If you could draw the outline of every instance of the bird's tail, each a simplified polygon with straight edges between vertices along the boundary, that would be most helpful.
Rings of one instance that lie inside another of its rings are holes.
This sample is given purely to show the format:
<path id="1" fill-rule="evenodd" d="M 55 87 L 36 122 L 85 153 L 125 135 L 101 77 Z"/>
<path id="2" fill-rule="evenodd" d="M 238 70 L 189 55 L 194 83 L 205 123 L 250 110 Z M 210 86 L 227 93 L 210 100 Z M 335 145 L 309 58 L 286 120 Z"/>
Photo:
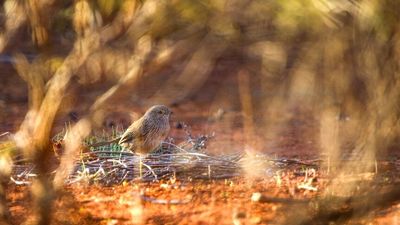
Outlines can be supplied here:
<path id="1" fill-rule="evenodd" d="M 121 137 L 119 137 L 114 139 L 113 139 L 109 141 L 98 142 L 90 145 L 87 147 L 98 147 L 114 143 L 118 143 L 120 141 Z"/>

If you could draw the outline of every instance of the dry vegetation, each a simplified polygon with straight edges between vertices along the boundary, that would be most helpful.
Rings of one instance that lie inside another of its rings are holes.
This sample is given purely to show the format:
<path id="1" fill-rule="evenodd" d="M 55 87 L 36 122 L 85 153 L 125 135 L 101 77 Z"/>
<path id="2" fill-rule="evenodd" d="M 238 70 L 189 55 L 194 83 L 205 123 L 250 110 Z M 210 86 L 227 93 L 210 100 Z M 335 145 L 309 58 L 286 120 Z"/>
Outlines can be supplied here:
<path id="1" fill-rule="evenodd" d="M 397 223 L 397 205 L 400 198 L 398 187 L 398 157 L 400 126 L 400 25 L 400 2 L 396 0 L 344 1 L 322 0 L 281 1 L 123 0 L 5 0 L 1 6 L 0 60 L 2 64 L 0 100 L 0 219 L 2 224 L 141 224 L 188 223 L 233 224 L 306 224 L 389 222 Z M 162 149 L 146 158 L 142 166 L 136 156 L 112 145 L 97 149 L 89 148 L 86 143 L 114 137 L 121 130 L 106 130 L 116 126 L 125 127 L 145 109 L 156 102 L 171 106 L 179 118 L 195 128 L 192 134 L 183 123 L 174 120 L 171 136 Z M 8 121 L 21 122 L 15 131 Z M 64 122 L 68 122 L 68 128 L 59 136 Z M 99 135 L 104 128 L 106 135 Z M 21 111 L 27 114 L 19 117 Z"/>

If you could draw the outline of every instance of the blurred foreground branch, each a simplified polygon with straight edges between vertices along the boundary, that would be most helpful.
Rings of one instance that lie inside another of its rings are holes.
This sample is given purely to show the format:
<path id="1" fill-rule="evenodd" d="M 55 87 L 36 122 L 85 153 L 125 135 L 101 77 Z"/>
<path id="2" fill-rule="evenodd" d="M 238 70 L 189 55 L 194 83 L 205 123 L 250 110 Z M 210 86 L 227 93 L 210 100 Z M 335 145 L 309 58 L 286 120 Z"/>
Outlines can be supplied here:
<path id="1" fill-rule="evenodd" d="M 27 70 L 27 63 L 21 57 L 17 57 L 17 67 L 22 76 L 26 79 L 31 90 L 30 92 L 33 103 L 30 112 L 23 122 L 20 129 L 15 136 L 16 141 L 18 146 L 23 149 L 26 155 L 30 157 L 37 166 L 39 175 L 37 182 L 35 182 L 32 188 L 35 198 L 35 202 L 38 218 L 37 224 L 49 224 L 51 219 L 51 213 L 52 203 L 54 196 L 52 183 L 47 174 L 50 171 L 52 154 L 50 140 L 50 136 L 55 117 L 62 101 L 64 94 L 72 76 L 76 73 L 82 64 L 86 61 L 87 57 L 100 47 L 120 34 L 119 32 L 110 33 L 107 26 L 98 32 L 92 32 L 81 39 L 77 39 L 72 50 L 47 84 L 48 87 L 41 103 L 40 98 L 43 92 L 43 87 L 42 83 L 38 84 L 34 78 L 42 76 L 39 74 L 30 74 Z M 128 21 L 116 19 L 111 26 L 120 26 L 124 27 Z M 101 35 L 107 31 L 107 36 Z M 128 10 L 129 14 L 134 11 Z M 120 32 L 124 30 L 119 29 Z M 116 18 L 124 16 L 122 15 Z"/>
<path id="2" fill-rule="evenodd" d="M 311 204 L 319 206 L 313 216 L 304 215 L 300 216 L 296 214 L 291 217 L 289 217 L 285 224 L 295 224 L 299 225 L 314 224 L 328 224 L 333 222 L 336 223 L 345 223 L 351 219 L 363 217 L 369 213 L 378 210 L 385 209 L 392 206 L 400 201 L 400 191 L 397 185 L 388 188 L 382 193 L 377 193 L 351 197 L 342 199 L 330 198 L 322 199 Z M 300 219 L 305 217 L 308 219 Z M 310 213 L 310 210 L 305 212 Z"/>
<path id="3" fill-rule="evenodd" d="M 25 10 L 24 5 L 24 1 L 16 0 L 6 0 L 3 4 L 4 9 L 5 13 L 5 28 L 0 35 L 0 53 L 2 53 L 11 46 L 12 46 L 17 39 L 18 34 L 20 33 L 23 27 L 26 23 L 28 19 Z"/>

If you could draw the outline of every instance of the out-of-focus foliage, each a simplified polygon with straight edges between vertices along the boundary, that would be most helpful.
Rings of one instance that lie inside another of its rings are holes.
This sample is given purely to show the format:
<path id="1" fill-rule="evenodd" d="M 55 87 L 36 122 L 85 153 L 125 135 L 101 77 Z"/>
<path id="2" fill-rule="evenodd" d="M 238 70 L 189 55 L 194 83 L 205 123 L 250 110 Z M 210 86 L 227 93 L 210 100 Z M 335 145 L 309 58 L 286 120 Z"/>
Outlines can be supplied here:
<path id="1" fill-rule="evenodd" d="M 16 53 L 15 66 L 18 72 L 28 83 L 31 108 L 21 129 L 18 146 L 39 152 L 48 150 L 48 141 L 43 145 L 38 144 L 48 139 L 56 115 L 61 112 L 64 94 L 73 87 L 84 93 L 87 86 L 104 83 L 110 88 L 92 101 L 93 105 L 86 107 L 88 112 L 72 129 L 66 148 L 77 149 L 79 143 L 90 131 L 94 122 L 101 123 L 105 106 L 115 104 L 151 104 L 155 103 L 178 104 L 207 91 L 208 102 L 221 98 L 226 108 L 243 110 L 243 124 L 249 146 L 259 150 L 275 141 L 273 136 L 292 124 L 288 121 L 295 117 L 292 109 L 297 109 L 306 114 L 320 126 L 313 138 L 319 146 L 323 155 L 329 158 L 327 167 L 333 170 L 340 168 L 342 172 L 370 170 L 376 157 L 390 148 L 398 147 L 400 112 L 399 108 L 400 88 L 399 72 L 400 50 L 400 2 L 396 0 L 340 0 L 256 1 L 200 0 L 81 0 L 61 2 L 49 0 L 12 1 L 8 0 L 3 3 L 0 40 L 0 53 L 33 52 L 35 60 L 28 60 Z M 356 155 L 362 162 L 358 168 L 337 163 L 345 155 Z M 216 75 L 222 80 L 216 90 L 209 90 L 207 85 Z M 17 44 L 27 42 L 22 40 L 32 40 L 30 44 Z M 238 121 L 226 120 L 231 124 Z M 234 97 L 226 97 L 228 92 Z M 253 140 L 262 140 L 260 144 Z"/>
<path id="2" fill-rule="evenodd" d="M 306 0 L 296 1 L 285 0 L 281 1 L 278 1 L 277 13 L 275 21 L 275 24 L 282 34 L 283 37 L 293 35 L 299 32 L 320 33 L 324 28 L 324 17 L 327 16 L 323 11 L 325 2 L 317 0 Z"/>
<path id="3" fill-rule="evenodd" d="M 124 0 L 111 0 L 113 1 L 105 0 L 97 0 L 96 3 L 99 10 L 102 16 L 105 20 L 107 20 L 114 16 L 117 12 L 117 11 L 121 9 L 123 1 Z"/>

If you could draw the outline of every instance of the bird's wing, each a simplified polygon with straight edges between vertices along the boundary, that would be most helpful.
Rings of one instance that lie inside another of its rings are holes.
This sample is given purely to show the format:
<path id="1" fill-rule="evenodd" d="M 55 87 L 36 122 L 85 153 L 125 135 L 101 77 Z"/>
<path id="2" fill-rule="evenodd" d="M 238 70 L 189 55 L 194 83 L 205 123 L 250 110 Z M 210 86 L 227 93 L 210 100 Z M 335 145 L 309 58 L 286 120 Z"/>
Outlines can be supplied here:
<path id="1" fill-rule="evenodd" d="M 138 129 L 138 124 L 142 124 L 141 123 L 140 121 L 135 121 L 134 124 L 131 125 L 121 137 L 119 141 L 119 144 L 121 144 L 129 142 L 136 141 L 133 139 L 138 139 L 142 138 L 145 134 L 142 131 L 142 129 Z"/>

